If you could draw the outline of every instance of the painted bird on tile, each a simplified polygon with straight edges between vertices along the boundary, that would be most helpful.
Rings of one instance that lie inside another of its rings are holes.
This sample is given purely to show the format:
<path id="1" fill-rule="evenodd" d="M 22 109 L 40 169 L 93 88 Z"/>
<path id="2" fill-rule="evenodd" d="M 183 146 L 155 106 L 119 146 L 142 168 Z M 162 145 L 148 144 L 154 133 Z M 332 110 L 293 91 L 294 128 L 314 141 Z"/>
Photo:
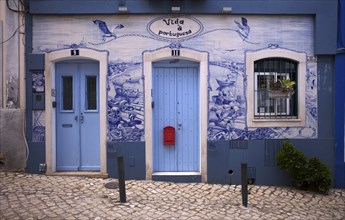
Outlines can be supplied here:
<path id="1" fill-rule="evenodd" d="M 244 41 L 245 40 L 248 38 L 250 30 L 250 28 L 248 24 L 248 22 L 246 18 L 242 17 L 241 19 L 241 23 L 237 21 L 233 21 L 237 24 L 238 28 L 236 31 Z"/>
<path id="2" fill-rule="evenodd" d="M 111 32 L 108 27 L 106 23 L 107 22 L 105 22 L 101 20 L 93 20 L 93 23 L 97 25 L 98 25 L 99 28 L 102 33 L 102 40 L 105 41 L 107 37 L 108 38 L 111 37 L 115 38 L 118 37 L 114 34 L 116 33 Z M 115 30 L 116 29 L 122 29 L 124 26 L 121 24 L 116 25 L 113 29 Z"/>

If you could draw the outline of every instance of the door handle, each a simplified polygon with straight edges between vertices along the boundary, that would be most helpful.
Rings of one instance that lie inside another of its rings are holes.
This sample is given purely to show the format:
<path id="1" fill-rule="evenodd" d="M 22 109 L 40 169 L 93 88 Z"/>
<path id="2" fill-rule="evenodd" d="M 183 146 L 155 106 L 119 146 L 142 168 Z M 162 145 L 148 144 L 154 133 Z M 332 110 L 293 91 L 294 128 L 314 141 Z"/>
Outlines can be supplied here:
<path id="1" fill-rule="evenodd" d="M 178 123 L 178 130 L 181 130 L 182 124 L 183 123 Z"/>
<path id="2" fill-rule="evenodd" d="M 77 115 L 74 117 L 75 121 L 78 121 L 78 116 Z"/>
<path id="3" fill-rule="evenodd" d="M 80 123 L 84 123 L 84 117 L 83 113 L 81 113 L 80 118 Z"/>

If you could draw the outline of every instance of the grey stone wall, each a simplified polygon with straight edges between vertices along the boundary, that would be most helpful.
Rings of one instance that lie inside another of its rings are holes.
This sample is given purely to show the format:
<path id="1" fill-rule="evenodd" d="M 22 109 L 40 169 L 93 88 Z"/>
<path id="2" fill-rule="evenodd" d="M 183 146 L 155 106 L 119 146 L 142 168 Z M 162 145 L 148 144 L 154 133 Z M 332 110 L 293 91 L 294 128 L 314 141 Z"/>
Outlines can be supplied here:
<path id="1" fill-rule="evenodd" d="M 20 109 L 0 109 L 0 170 L 5 171 L 24 171 L 26 164 L 25 162 L 26 158 L 26 146 L 24 138 L 23 126 L 24 120 L 24 110 Z"/>

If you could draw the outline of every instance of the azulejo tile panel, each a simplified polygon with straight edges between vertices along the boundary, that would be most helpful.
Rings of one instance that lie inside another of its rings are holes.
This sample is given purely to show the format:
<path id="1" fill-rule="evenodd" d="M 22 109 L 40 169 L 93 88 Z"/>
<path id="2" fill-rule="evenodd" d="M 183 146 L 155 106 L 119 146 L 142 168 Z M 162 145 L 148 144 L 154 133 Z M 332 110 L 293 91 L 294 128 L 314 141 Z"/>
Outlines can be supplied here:
<path id="1" fill-rule="evenodd" d="M 281 48 L 306 53 L 307 56 L 314 56 L 313 45 L 313 16 L 243 16 L 231 15 L 227 16 L 213 15 L 180 16 L 176 15 L 166 16 L 134 15 L 132 16 L 76 16 L 57 19 L 53 16 L 40 16 L 34 18 L 33 39 L 34 51 L 38 53 L 67 49 L 87 48 L 95 50 L 109 51 L 107 90 L 108 94 L 107 107 L 108 128 L 107 135 L 108 141 L 144 141 L 144 90 L 145 80 L 143 74 L 143 61 L 142 54 L 146 51 L 154 51 L 166 47 L 178 49 L 182 47 L 209 53 L 208 92 L 208 140 L 274 139 L 279 138 L 317 138 L 317 66 L 315 61 L 307 60 L 306 93 L 306 126 L 301 128 L 248 128 L 246 124 L 247 101 L 246 92 L 247 86 L 245 64 L 245 52 L 271 48 Z"/>

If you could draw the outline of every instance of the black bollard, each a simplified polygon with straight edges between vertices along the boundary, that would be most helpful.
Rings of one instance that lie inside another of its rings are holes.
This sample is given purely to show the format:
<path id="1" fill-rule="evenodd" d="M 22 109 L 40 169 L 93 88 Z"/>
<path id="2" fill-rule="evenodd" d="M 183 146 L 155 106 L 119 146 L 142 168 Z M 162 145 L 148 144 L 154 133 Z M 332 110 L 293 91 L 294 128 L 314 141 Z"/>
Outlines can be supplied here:
<path id="1" fill-rule="evenodd" d="M 125 203 L 126 203 L 126 197 L 125 184 L 124 167 L 124 163 L 123 156 L 121 155 L 117 157 L 118 169 L 118 174 L 119 188 L 120 202 Z"/>
<path id="2" fill-rule="evenodd" d="M 247 163 L 242 163 L 241 166 L 241 180 L 242 188 L 241 186 L 242 198 L 242 202 L 243 206 L 247 207 L 248 203 L 248 185 L 247 168 Z"/>

